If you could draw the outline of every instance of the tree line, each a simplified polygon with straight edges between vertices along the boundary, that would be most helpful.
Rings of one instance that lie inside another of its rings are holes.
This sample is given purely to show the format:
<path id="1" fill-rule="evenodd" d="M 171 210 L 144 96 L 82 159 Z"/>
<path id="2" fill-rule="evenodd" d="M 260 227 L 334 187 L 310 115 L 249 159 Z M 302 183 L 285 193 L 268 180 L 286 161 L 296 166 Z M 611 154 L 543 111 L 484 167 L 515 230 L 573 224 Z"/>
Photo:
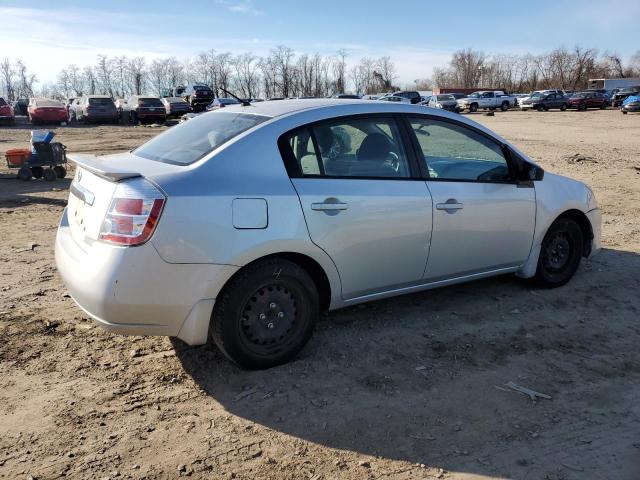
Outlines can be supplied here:
<path id="1" fill-rule="evenodd" d="M 30 72 L 22 61 L 5 58 L 0 61 L 0 92 L 9 100 L 35 96 L 65 98 L 91 94 L 107 94 L 115 98 L 138 94 L 163 94 L 165 90 L 181 84 L 202 83 L 209 85 L 217 96 L 225 96 L 224 89 L 245 98 L 306 96 L 319 97 L 346 92 L 369 94 L 391 91 L 398 88 L 396 67 L 391 57 L 363 58 L 350 65 L 347 61 L 348 53 L 340 49 L 335 55 L 297 54 L 289 47 L 279 45 L 263 57 L 250 52 L 238 54 L 208 50 L 185 60 L 169 57 L 149 60 L 139 56 L 134 57 L 98 55 L 95 65 L 79 66 L 71 63 L 60 71 L 55 82 L 45 83 L 36 89 L 37 76 Z M 432 75 L 403 86 L 410 89 L 430 90 L 435 87 L 464 88 L 498 88 L 513 92 L 526 92 L 543 88 L 586 89 L 588 78 L 611 78 L 640 76 L 640 50 L 626 62 L 619 55 L 576 46 L 572 49 L 561 47 L 540 55 L 490 54 L 469 48 L 454 52 L 448 64 L 434 68 Z"/>
<path id="2" fill-rule="evenodd" d="M 222 90 L 231 91 L 244 98 L 306 96 L 321 97 L 345 92 L 352 88 L 359 92 L 373 93 L 393 89 L 397 76 L 394 64 L 390 57 L 366 58 L 349 68 L 346 51 L 342 50 L 331 56 L 316 54 L 296 54 L 290 47 L 278 46 L 270 51 L 269 55 L 261 57 L 250 52 L 234 55 L 228 52 L 218 52 L 212 49 L 185 60 L 170 57 L 148 60 L 142 57 L 108 56 L 99 53 L 95 65 L 81 66 L 71 64 L 59 71 L 56 82 L 44 84 L 36 93 L 33 87 L 35 76 L 27 76 L 29 88 L 24 88 L 24 66 L 20 60 L 12 62 L 6 57 L 2 63 L 2 87 L 9 100 L 37 95 L 62 98 L 77 97 L 86 94 L 106 94 L 115 98 L 138 94 L 151 94 L 160 95 L 166 90 L 175 86 L 193 83 L 208 84 L 217 96 L 226 96 Z"/>
<path id="3" fill-rule="evenodd" d="M 441 87 L 474 88 L 499 88 L 512 92 L 527 92 L 540 89 L 555 88 L 574 90 L 587 88 L 589 78 L 619 78 L 640 76 L 640 50 L 635 53 L 626 64 L 621 56 L 615 53 L 605 52 L 600 55 L 596 49 L 576 46 L 572 49 L 561 47 L 540 55 L 525 54 L 521 55 L 509 54 L 488 55 L 481 51 L 477 51 L 470 48 L 454 52 L 448 65 L 434 68 L 432 76 L 428 81 L 431 85 Z"/>

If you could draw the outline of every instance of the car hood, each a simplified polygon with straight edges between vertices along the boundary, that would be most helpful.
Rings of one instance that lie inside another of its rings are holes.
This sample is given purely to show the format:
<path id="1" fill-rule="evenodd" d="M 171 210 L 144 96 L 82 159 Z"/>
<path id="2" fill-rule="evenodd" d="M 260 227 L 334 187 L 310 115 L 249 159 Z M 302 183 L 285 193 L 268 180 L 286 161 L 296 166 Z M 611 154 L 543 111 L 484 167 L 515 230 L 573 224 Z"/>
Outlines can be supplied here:
<path id="1" fill-rule="evenodd" d="M 623 105 L 626 105 L 635 102 L 640 102 L 640 95 L 630 95 L 623 101 Z"/>

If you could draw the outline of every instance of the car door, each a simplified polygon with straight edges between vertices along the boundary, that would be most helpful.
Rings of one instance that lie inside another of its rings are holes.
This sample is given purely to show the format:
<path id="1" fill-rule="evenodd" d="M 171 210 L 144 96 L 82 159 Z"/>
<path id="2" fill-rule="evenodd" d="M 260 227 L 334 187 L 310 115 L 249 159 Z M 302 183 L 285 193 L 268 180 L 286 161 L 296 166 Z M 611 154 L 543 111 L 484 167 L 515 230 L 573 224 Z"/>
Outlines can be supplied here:
<path id="1" fill-rule="evenodd" d="M 533 183 L 516 182 L 512 162 L 505 147 L 484 133 L 469 126 L 454 121 L 423 116 L 412 116 L 407 118 L 416 149 L 425 170 L 426 181 L 433 201 L 433 226 L 430 251 L 424 279 L 431 281 L 476 274 L 484 272 L 514 269 L 526 262 L 531 248 L 535 224 L 536 203 Z"/>
<path id="2" fill-rule="evenodd" d="M 432 215 L 431 199 L 425 183 L 421 178 L 413 155 L 407 152 L 406 135 L 393 117 L 372 115 L 336 119 L 303 127 L 284 136 L 279 143 L 293 184 L 299 196 L 311 240 L 328 254 L 336 265 L 342 283 L 342 295 L 345 300 L 387 290 L 403 287 L 421 281 L 427 258 L 431 233 Z"/>

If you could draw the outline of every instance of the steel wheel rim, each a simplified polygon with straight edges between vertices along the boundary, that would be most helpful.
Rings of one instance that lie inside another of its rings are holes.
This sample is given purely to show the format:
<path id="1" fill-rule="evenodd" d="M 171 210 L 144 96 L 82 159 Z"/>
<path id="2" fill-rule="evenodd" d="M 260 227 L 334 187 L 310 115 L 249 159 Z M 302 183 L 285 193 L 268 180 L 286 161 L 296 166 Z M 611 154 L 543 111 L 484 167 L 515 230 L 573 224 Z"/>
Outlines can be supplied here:
<path id="1" fill-rule="evenodd" d="M 240 338 L 245 347 L 257 355 L 267 356 L 279 353 L 283 347 L 293 342 L 298 335 L 302 324 L 299 317 L 299 307 L 295 294 L 292 289 L 281 284 L 270 283 L 260 287 L 248 297 L 241 309 L 240 326 Z"/>
<path id="2" fill-rule="evenodd" d="M 572 248 L 571 241 L 567 234 L 563 232 L 559 232 L 546 243 L 543 259 L 543 263 L 547 271 L 554 273 L 562 271 L 569 263 L 572 256 Z"/>

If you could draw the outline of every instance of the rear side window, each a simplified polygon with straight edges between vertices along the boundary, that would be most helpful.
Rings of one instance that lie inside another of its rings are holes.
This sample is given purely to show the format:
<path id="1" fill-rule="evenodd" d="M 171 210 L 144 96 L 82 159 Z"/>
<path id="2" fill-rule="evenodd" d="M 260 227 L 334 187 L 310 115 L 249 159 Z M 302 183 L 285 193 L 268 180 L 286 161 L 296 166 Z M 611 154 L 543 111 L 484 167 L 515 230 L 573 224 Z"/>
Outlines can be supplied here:
<path id="1" fill-rule="evenodd" d="M 133 153 L 138 156 L 151 160 L 180 165 L 188 165 L 200 159 L 212 151 L 243 132 L 269 119 L 271 117 L 249 114 L 220 111 L 215 111 L 197 116 L 188 121 L 175 126 L 154 138 L 137 149 Z"/>
<path id="2" fill-rule="evenodd" d="M 324 123 L 302 128 L 285 137 L 283 154 L 295 163 L 292 170 L 296 176 L 305 176 L 365 178 L 406 178 L 411 176 L 409 164 L 397 126 L 393 119 L 381 118 L 358 118 Z"/>
<path id="3" fill-rule="evenodd" d="M 508 164 L 499 145 L 477 132 L 464 126 L 438 120 L 422 118 L 410 118 L 410 124 L 419 144 L 430 178 L 438 180 L 491 182 L 504 182 L 511 180 Z"/>

